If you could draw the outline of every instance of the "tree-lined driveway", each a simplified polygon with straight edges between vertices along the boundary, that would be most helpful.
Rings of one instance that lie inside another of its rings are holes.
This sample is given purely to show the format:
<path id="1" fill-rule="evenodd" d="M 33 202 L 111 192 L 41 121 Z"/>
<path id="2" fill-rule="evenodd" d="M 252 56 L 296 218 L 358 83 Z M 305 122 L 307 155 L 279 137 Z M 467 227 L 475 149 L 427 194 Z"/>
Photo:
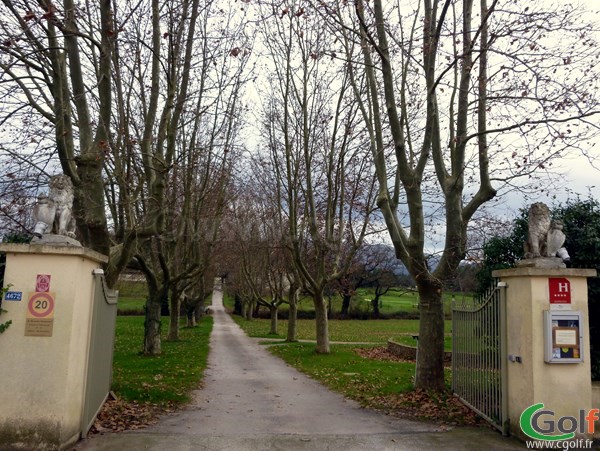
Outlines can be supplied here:
<path id="1" fill-rule="evenodd" d="M 213 297 L 214 327 L 211 337 L 211 349 L 202 389 L 195 391 L 193 402 L 185 409 L 165 417 L 157 424 L 142 430 L 93 437 L 77 446 L 81 450 L 324 450 L 405 450 L 445 448 L 450 449 L 521 449 L 520 445 L 486 429 L 459 428 L 449 431 L 441 429 L 434 424 L 395 419 L 380 413 L 363 409 L 358 404 L 332 392 L 270 354 L 253 340 L 249 339 L 224 311 L 221 291 L 215 291 Z"/>

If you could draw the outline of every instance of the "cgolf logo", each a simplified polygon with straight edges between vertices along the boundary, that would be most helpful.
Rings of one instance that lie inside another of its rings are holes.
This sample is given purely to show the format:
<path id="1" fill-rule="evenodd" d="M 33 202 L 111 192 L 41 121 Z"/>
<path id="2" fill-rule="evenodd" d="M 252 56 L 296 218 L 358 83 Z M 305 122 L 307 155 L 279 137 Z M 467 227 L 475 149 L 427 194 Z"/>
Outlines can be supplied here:
<path id="1" fill-rule="evenodd" d="M 529 407 L 522 412 L 519 423 L 522 430 L 526 435 L 535 440 L 554 441 L 562 441 L 574 439 L 576 432 L 583 434 L 594 434 L 594 422 L 600 419 L 600 409 L 580 410 L 577 418 L 573 416 L 565 416 L 555 419 L 555 412 L 551 410 L 545 410 L 542 402 Z"/>

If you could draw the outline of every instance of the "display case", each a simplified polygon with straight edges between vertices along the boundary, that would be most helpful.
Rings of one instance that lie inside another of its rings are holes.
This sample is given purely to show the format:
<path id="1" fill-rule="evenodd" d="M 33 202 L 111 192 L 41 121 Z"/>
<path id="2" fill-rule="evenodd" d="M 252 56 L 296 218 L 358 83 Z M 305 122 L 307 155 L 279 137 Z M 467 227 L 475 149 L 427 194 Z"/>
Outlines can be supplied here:
<path id="1" fill-rule="evenodd" d="M 544 360 L 548 363 L 576 363 L 583 362 L 583 333 L 582 312 L 578 311 L 568 311 L 546 310 L 544 313 Z"/>

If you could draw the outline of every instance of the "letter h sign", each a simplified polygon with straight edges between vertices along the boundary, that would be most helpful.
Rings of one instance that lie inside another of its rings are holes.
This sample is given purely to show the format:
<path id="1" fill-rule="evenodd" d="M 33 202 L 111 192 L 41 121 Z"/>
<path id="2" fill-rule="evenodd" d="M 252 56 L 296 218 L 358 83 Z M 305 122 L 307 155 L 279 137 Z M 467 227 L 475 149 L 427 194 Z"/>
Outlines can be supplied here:
<path id="1" fill-rule="evenodd" d="M 571 290 L 570 281 L 565 278 L 549 278 L 549 298 L 550 304 L 571 304 Z"/>

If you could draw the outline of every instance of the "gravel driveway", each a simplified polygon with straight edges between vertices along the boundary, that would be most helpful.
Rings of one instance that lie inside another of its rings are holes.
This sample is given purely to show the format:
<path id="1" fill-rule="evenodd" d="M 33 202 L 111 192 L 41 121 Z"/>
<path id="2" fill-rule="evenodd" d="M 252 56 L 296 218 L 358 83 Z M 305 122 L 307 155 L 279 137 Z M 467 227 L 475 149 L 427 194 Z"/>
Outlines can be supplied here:
<path id="1" fill-rule="evenodd" d="M 94 436 L 77 444 L 77 450 L 336 450 L 425 450 L 441 448 L 451 449 L 523 449 L 522 445 L 490 430 L 469 428 L 440 429 L 434 424 L 398 419 L 361 408 L 357 403 L 327 389 L 270 354 L 262 347 L 246 336 L 224 311 L 221 291 L 214 291 L 213 299 L 214 326 L 210 343 L 211 348 L 203 388 L 194 392 L 194 400 L 187 408 L 162 418 L 157 424 L 142 430 Z"/>

